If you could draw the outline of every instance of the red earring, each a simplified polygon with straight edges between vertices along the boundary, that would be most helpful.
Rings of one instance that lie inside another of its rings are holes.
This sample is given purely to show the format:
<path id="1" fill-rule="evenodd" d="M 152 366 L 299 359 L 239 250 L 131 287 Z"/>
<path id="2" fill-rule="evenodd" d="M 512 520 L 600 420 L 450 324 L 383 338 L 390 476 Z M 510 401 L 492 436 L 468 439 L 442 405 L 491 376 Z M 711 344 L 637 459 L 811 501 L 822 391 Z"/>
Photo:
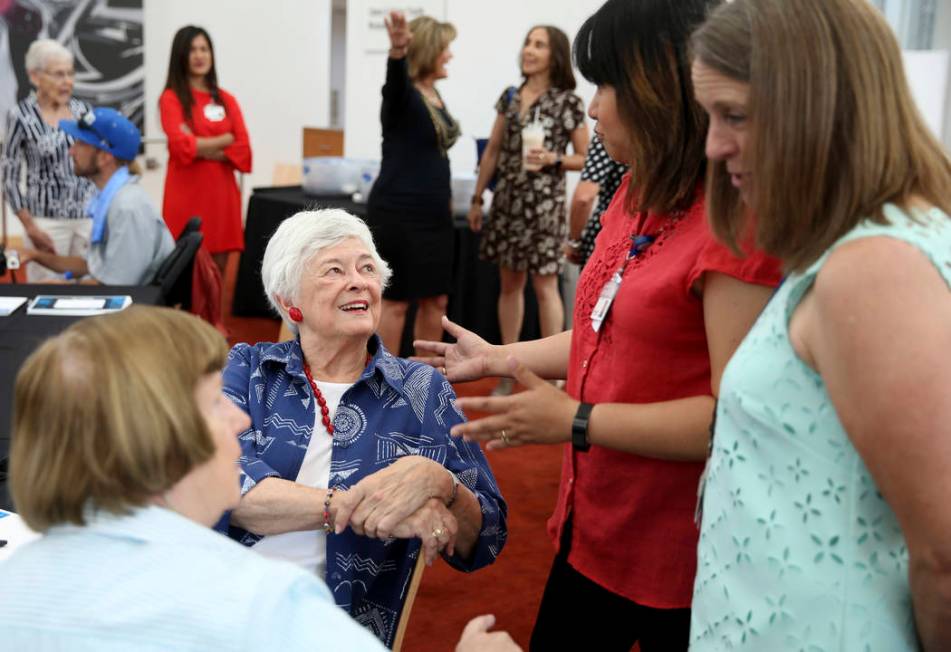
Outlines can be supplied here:
<path id="1" fill-rule="evenodd" d="M 301 310 L 297 307 L 292 307 L 288 309 L 288 315 L 291 320 L 296 323 L 300 323 L 303 319 L 303 315 Z"/>

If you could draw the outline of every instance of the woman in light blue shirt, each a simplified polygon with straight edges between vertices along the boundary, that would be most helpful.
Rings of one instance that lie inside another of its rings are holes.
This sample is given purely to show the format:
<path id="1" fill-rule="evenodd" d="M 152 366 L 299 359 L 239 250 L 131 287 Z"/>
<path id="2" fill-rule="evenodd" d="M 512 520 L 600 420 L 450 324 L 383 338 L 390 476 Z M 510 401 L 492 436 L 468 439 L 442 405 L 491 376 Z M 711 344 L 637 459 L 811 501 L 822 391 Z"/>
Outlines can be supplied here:
<path id="1" fill-rule="evenodd" d="M 788 275 L 724 371 L 706 479 L 691 629 L 692 650 L 903 650 L 951 648 L 951 485 L 947 471 L 951 466 L 951 218 L 951 161 L 920 119 L 906 82 L 898 44 L 882 16 L 865 0 L 738 0 L 721 6 L 694 35 L 693 83 L 697 98 L 711 116 L 706 151 L 713 163 L 708 181 L 708 214 L 717 233 L 732 244 L 752 234 L 760 247 L 783 260 Z"/>
<path id="2" fill-rule="evenodd" d="M 6 649 L 135 650 L 207 650 L 316 649 L 321 645 L 379 651 L 376 640 L 335 607 L 326 586 L 289 565 L 264 560 L 209 529 L 225 511 L 239 502 L 237 433 L 247 425 L 247 417 L 222 394 L 220 372 L 227 355 L 227 344 L 212 327 L 180 311 L 135 306 L 121 313 L 83 320 L 41 346 L 22 367 L 16 386 L 14 432 L 11 454 L 10 488 L 18 511 L 28 525 L 46 536 L 19 550 L 0 566 L 0 628 Z"/>

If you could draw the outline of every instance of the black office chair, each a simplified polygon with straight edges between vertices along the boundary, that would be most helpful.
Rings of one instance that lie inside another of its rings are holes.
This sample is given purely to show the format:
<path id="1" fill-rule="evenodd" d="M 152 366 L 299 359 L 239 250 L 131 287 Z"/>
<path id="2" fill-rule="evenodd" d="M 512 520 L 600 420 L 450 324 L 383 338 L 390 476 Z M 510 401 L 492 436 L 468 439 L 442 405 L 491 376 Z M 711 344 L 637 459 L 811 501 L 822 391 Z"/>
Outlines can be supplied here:
<path id="1" fill-rule="evenodd" d="M 192 275 L 195 256 L 203 241 L 203 234 L 199 231 L 184 232 L 176 243 L 175 248 L 163 262 L 159 268 L 151 284 L 161 287 L 161 300 L 164 305 L 171 306 L 180 305 L 182 309 L 188 310 L 191 306 L 192 284 Z"/>
<path id="2" fill-rule="evenodd" d="M 180 239 L 189 233 L 200 231 L 202 220 L 200 216 L 192 216 L 186 223 L 176 240 Z"/>

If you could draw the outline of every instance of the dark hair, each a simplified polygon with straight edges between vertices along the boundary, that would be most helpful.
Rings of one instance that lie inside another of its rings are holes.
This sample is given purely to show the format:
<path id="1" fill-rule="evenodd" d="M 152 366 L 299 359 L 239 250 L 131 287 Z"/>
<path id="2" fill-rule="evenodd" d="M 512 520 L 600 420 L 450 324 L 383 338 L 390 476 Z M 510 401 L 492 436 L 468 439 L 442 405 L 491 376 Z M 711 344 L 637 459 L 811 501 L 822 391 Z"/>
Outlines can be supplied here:
<path id="1" fill-rule="evenodd" d="M 575 90 L 576 84 L 571 63 L 571 47 L 569 39 L 563 31 L 556 27 L 548 25 L 536 25 L 529 30 L 523 43 L 527 42 L 531 33 L 537 29 L 544 29 L 548 35 L 550 55 L 549 72 L 549 79 L 552 87 L 561 90 Z"/>
<path id="2" fill-rule="evenodd" d="M 211 56 L 211 66 L 205 77 L 205 81 L 216 104 L 225 106 L 221 100 L 217 78 L 213 43 L 206 30 L 198 26 L 186 25 L 178 30 L 173 39 L 165 88 L 173 91 L 181 104 L 186 121 L 190 122 L 193 103 L 189 81 L 189 59 L 192 43 L 196 37 L 203 36 L 208 43 Z"/>
<path id="3" fill-rule="evenodd" d="M 630 163 L 633 182 L 629 187 L 626 203 L 629 211 L 650 210 L 661 212 L 686 209 L 695 200 L 695 192 L 705 173 L 705 139 L 708 121 L 705 111 L 695 100 L 691 84 L 688 44 L 691 33 L 721 0 L 609 0 L 582 25 L 574 41 L 574 59 L 582 75 L 597 86 L 611 86 L 615 91 L 619 116 L 632 138 L 631 147 L 634 157 Z"/>

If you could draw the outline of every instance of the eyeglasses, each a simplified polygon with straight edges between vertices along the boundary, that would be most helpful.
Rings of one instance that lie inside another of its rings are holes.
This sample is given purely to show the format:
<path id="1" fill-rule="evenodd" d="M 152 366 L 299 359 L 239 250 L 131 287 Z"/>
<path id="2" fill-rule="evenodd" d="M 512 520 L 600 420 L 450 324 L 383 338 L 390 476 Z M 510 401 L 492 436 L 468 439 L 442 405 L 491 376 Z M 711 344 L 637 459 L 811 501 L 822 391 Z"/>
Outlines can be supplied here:
<path id="1" fill-rule="evenodd" d="M 57 81 L 63 81 L 69 79 L 74 79 L 76 74 L 74 70 L 67 70 L 49 71 L 43 70 L 42 72 L 49 77 Z"/>

